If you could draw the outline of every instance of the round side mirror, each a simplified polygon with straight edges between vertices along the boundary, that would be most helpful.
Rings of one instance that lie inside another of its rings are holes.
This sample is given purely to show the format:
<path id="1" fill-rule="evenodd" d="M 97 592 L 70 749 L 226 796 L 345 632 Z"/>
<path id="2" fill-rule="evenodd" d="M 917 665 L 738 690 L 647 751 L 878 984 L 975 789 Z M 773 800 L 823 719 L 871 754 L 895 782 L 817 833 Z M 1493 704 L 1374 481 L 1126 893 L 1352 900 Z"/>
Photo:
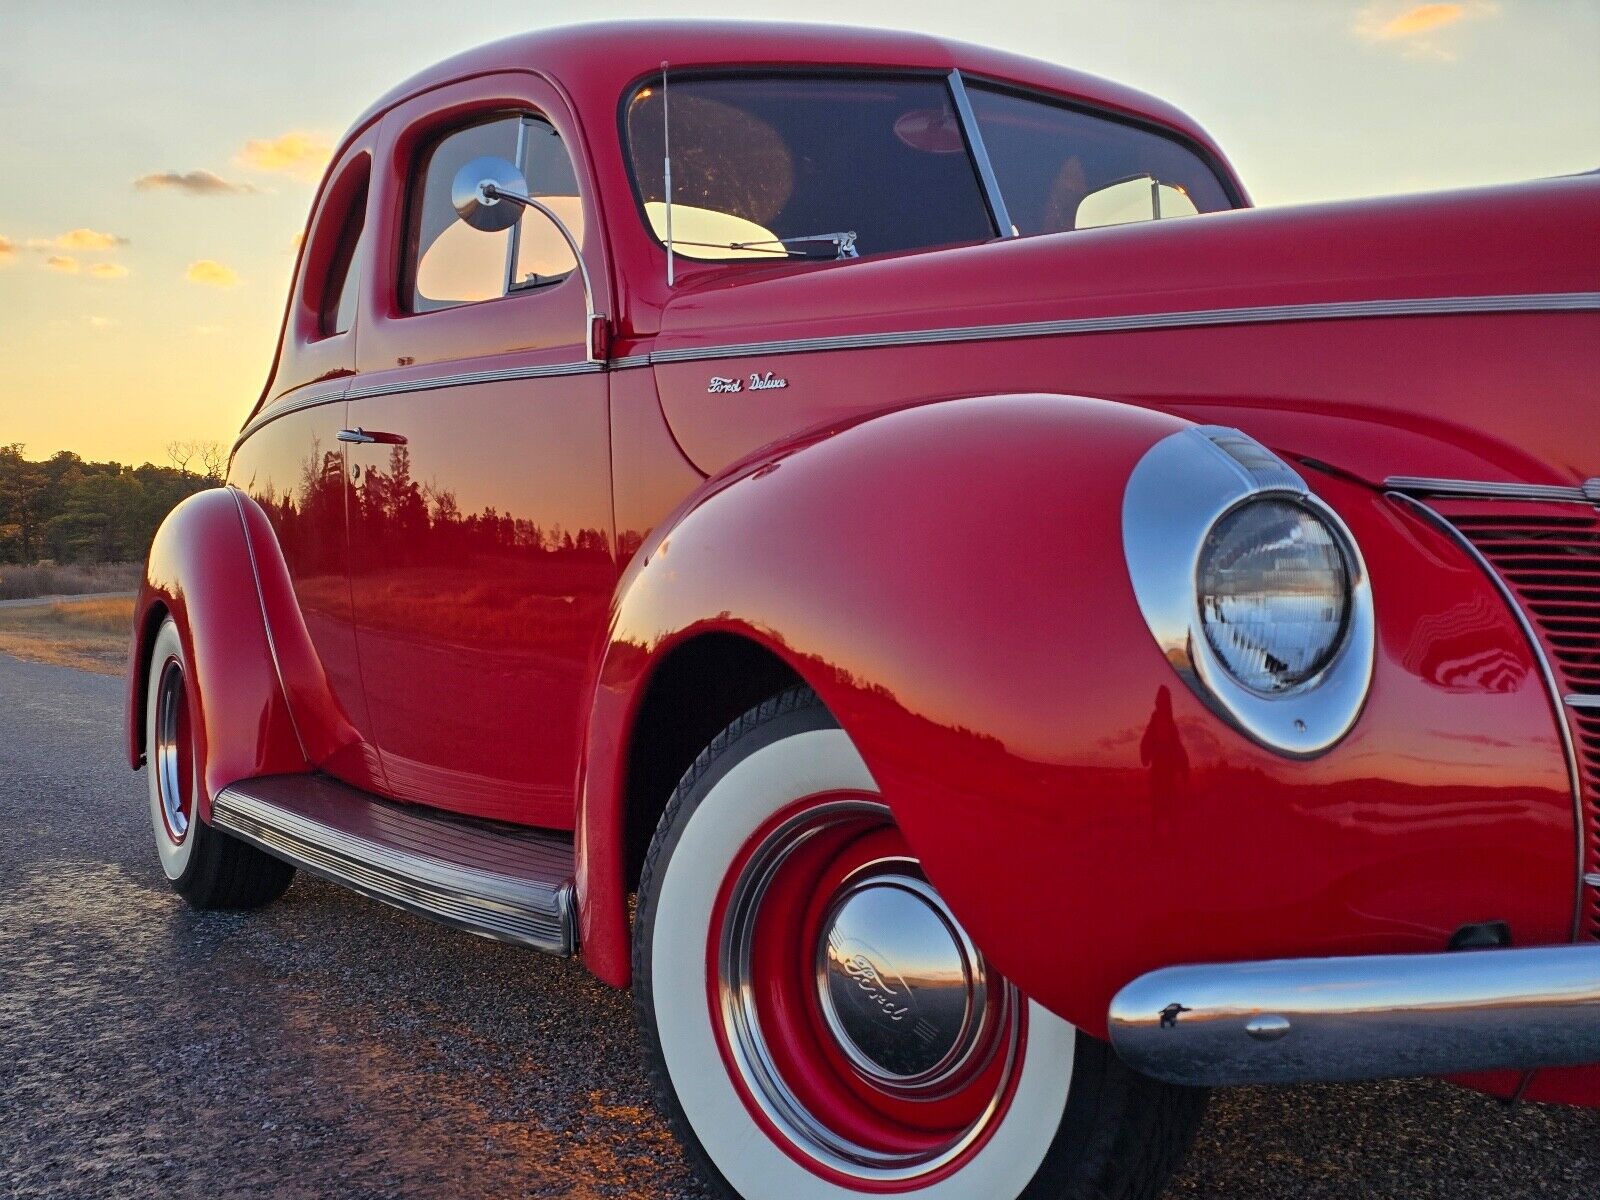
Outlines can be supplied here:
<path id="1" fill-rule="evenodd" d="M 497 157 L 485 156 L 468 161 L 460 168 L 454 177 L 451 191 L 453 204 L 460 219 L 470 227 L 485 232 L 499 232 L 510 228 L 520 220 L 522 205 L 486 195 L 484 185 L 491 184 L 497 189 L 520 195 L 527 194 L 527 184 L 523 176 L 511 162 Z"/>

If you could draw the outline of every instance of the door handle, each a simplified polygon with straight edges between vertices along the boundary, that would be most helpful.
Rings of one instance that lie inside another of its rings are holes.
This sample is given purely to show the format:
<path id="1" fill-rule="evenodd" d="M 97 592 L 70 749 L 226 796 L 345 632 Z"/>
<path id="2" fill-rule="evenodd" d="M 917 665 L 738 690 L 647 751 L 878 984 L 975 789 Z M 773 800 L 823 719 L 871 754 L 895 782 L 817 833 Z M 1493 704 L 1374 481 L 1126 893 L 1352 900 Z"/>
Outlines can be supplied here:
<path id="1" fill-rule="evenodd" d="M 340 442 L 360 444 L 376 444 L 407 445 L 407 440 L 404 435 L 366 430 L 359 426 L 354 429 L 342 429 L 338 431 L 337 438 Z"/>

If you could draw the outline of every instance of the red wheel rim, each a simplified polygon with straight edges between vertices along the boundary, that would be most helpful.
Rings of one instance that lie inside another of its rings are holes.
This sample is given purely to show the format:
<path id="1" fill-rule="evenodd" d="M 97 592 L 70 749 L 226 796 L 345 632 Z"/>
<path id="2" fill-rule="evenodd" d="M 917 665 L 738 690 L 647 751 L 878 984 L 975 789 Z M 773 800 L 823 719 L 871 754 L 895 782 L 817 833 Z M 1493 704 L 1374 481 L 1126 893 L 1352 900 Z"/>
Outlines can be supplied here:
<path id="1" fill-rule="evenodd" d="M 1025 1005 L 1012 986 L 988 967 L 927 881 L 880 800 L 836 793 L 810 797 L 787 807 L 757 830 L 730 868 L 713 911 L 707 953 L 711 1021 L 729 1074 L 758 1125 L 792 1158 L 825 1179 L 859 1190 L 893 1192 L 926 1185 L 958 1170 L 983 1146 L 1004 1115 L 1019 1073 L 1026 1040 Z"/>

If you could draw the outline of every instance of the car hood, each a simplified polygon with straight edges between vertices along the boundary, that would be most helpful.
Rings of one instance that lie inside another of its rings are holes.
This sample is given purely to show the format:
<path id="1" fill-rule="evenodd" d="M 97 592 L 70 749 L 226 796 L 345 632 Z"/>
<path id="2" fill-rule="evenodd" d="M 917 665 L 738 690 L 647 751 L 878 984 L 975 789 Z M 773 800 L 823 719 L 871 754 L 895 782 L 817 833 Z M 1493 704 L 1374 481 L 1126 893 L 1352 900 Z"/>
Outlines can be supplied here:
<path id="1" fill-rule="evenodd" d="M 1158 223 L 1049 235 L 757 275 L 736 273 L 681 294 L 667 307 L 654 348 L 664 408 L 681 444 L 702 470 L 714 471 L 752 448 L 822 422 L 921 400 L 1011 391 L 1054 391 L 1122 399 L 1210 422 L 1236 424 L 1283 452 L 1315 457 L 1376 484 L 1393 475 L 1432 475 L 1564 483 L 1600 475 L 1600 439 L 1594 439 L 1595 379 L 1600 378 L 1600 177 L 1590 175 L 1479 189 L 1217 214 Z M 708 378 L 775 370 L 827 393 L 810 405 L 798 390 L 708 396 Z M 918 364 L 942 353 L 936 379 Z"/>

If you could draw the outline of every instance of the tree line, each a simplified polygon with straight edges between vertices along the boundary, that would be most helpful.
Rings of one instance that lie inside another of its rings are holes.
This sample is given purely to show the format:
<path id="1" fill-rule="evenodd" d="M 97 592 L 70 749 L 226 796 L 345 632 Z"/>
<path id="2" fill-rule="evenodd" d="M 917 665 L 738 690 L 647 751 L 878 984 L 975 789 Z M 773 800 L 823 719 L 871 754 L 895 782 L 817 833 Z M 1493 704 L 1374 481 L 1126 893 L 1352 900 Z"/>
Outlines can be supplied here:
<path id="1" fill-rule="evenodd" d="M 65 450 L 43 460 L 28 460 L 23 444 L 0 445 L 0 563 L 16 564 L 52 560 L 61 563 L 143 561 L 160 522 L 184 497 L 220 483 L 226 460 L 220 447 L 210 442 L 174 442 L 167 449 L 172 466 L 145 465 L 134 467 L 114 462 L 91 462 Z"/>

